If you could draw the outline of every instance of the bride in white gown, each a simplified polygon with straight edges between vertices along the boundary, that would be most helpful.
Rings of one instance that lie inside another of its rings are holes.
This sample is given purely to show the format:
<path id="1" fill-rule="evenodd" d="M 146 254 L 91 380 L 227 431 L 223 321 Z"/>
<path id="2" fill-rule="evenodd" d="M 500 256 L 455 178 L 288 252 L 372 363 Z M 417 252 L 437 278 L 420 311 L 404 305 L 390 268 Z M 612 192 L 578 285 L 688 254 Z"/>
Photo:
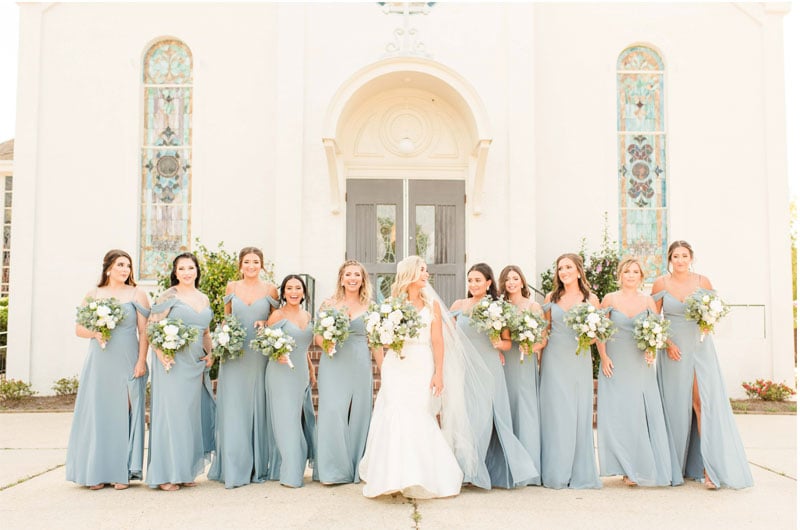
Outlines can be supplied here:
<path id="1" fill-rule="evenodd" d="M 464 468 L 472 477 L 477 467 L 485 470 L 485 465 L 477 460 L 476 441 L 480 436 L 472 431 L 467 406 L 474 407 L 470 412 L 470 418 L 492 413 L 488 408 L 466 403 L 464 395 L 465 372 L 474 372 L 475 368 L 468 365 L 465 369 L 461 347 L 450 347 L 445 356 L 445 339 L 453 331 L 442 318 L 442 305 L 427 284 L 428 274 L 425 262 L 419 256 L 411 256 L 398 263 L 396 279 L 392 287 L 392 296 L 406 295 L 419 312 L 423 325 L 418 336 L 405 342 L 402 360 L 393 352 L 389 352 L 382 361 L 378 359 L 381 372 L 381 386 L 374 407 L 364 456 L 359 465 L 360 476 L 366 483 L 362 493 L 368 497 L 397 493 L 414 498 L 448 497 L 459 494 L 464 477 Z M 441 407 L 443 428 L 439 427 L 436 416 Z M 449 389 L 443 394 L 446 381 Z M 490 390 L 481 388 L 482 393 Z"/>

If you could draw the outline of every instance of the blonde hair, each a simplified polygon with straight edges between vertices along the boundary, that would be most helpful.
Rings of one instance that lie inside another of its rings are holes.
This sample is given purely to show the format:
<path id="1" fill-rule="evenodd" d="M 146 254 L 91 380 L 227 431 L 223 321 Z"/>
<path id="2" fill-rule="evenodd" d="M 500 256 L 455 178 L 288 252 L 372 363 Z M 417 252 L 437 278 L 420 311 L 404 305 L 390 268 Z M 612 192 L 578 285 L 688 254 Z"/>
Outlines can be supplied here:
<path id="1" fill-rule="evenodd" d="M 420 270 L 421 266 L 425 265 L 425 261 L 420 256 L 412 255 L 404 259 L 397 264 L 397 270 L 394 282 L 391 287 L 391 296 L 396 297 L 408 294 L 408 289 L 409 285 L 419 280 L 421 275 Z M 424 291 L 420 291 L 420 297 L 427 306 L 429 303 Z"/>
<path id="2" fill-rule="evenodd" d="M 370 279 L 363 265 L 358 260 L 346 260 L 340 267 L 338 272 L 337 287 L 336 293 L 334 295 L 334 300 L 339 301 L 344 300 L 345 290 L 342 284 L 346 267 L 354 266 L 358 267 L 362 276 L 362 283 L 359 289 L 359 299 L 362 304 L 367 304 L 370 302 L 372 295 L 372 289 Z"/>
<path id="3" fill-rule="evenodd" d="M 634 257 L 628 257 L 621 260 L 617 268 L 617 281 L 620 286 L 622 285 L 622 276 L 625 270 L 631 266 L 635 264 L 639 267 L 640 279 L 640 287 L 644 280 L 644 270 L 641 263 L 638 258 Z"/>

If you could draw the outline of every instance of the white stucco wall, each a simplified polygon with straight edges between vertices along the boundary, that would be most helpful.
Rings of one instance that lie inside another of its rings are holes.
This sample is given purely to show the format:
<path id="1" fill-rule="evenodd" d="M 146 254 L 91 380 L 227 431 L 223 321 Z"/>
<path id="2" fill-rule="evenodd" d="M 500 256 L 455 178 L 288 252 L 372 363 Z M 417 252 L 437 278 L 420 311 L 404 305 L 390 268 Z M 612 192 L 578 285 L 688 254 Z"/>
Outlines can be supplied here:
<path id="1" fill-rule="evenodd" d="M 313 5 L 102 5 L 21 5 L 20 77 L 16 143 L 9 376 L 32 380 L 38 391 L 47 393 L 54 379 L 79 372 L 87 344 L 73 335 L 74 307 L 96 280 L 104 251 L 117 246 L 138 255 L 140 176 L 139 163 L 142 121 L 141 64 L 144 51 L 157 39 L 170 36 L 184 40 L 194 56 L 192 235 L 211 247 L 221 240 L 230 250 L 255 243 L 275 262 L 277 276 L 302 271 L 317 277 L 318 301 L 332 292 L 336 270 L 345 256 L 345 212 L 331 212 L 328 168 L 322 143 L 325 115 L 338 89 L 359 70 L 380 60 L 401 17 L 383 14 L 375 4 Z M 731 303 L 763 305 L 764 309 L 736 309 L 716 338 L 729 391 L 738 396 L 740 381 L 762 376 L 792 382 L 789 261 L 772 234 L 788 225 L 788 208 L 782 98 L 768 97 L 765 87 L 782 86 L 782 59 L 773 39 L 781 14 L 735 5 L 525 4 L 493 5 L 439 3 L 426 15 L 412 18 L 433 60 L 461 76 L 474 90 L 490 120 L 491 141 L 479 216 L 470 213 L 475 191 L 468 181 L 467 262 L 487 261 L 498 270 L 510 261 L 521 265 L 532 282 L 561 252 L 574 250 L 583 235 L 597 248 L 603 211 L 609 212 L 613 237 L 617 232 L 616 59 L 621 50 L 635 43 L 648 43 L 661 51 L 665 59 L 670 237 L 691 240 L 697 253 L 697 266 Z"/>

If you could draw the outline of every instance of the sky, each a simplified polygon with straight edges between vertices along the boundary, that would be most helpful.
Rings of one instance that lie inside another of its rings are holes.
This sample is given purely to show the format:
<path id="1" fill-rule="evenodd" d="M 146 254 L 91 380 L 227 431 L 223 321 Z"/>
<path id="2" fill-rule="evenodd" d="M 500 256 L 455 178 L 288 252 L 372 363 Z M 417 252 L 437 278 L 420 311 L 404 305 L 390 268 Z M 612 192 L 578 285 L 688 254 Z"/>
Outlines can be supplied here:
<path id="1" fill-rule="evenodd" d="M 784 18 L 785 58 L 786 70 L 787 144 L 790 189 L 796 198 L 800 192 L 800 150 L 795 147 L 800 145 L 800 97 L 788 97 L 792 94 L 800 94 L 800 0 L 796 0 L 792 3 L 792 10 Z M 15 131 L 16 80 L 17 69 L 18 27 L 19 9 L 15 2 L 0 0 L 0 143 L 14 137 Z"/>

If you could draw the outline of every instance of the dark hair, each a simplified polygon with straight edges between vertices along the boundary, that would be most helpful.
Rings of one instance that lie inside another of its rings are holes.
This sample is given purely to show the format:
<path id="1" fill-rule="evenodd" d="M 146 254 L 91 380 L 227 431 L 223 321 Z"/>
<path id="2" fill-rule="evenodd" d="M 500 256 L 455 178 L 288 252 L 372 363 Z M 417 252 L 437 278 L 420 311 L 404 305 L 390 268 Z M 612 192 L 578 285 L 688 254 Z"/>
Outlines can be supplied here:
<path id="1" fill-rule="evenodd" d="M 510 272 L 515 272 L 519 275 L 522 282 L 521 295 L 525 298 L 529 298 L 531 293 L 530 292 L 526 279 L 519 266 L 513 265 L 508 265 L 500 273 L 498 282 L 499 284 L 499 295 L 505 297 L 506 292 L 505 285 L 508 276 Z"/>
<path id="2" fill-rule="evenodd" d="M 498 297 L 498 292 L 492 269 L 488 264 L 482 262 L 473 265 L 468 271 L 467 275 L 471 272 L 476 271 L 483 275 L 485 279 L 491 281 L 487 294 L 495 301 Z M 467 298 L 472 297 L 472 295 L 467 289 Z"/>
<path id="3" fill-rule="evenodd" d="M 251 254 L 257 255 L 261 262 L 261 267 L 264 271 L 264 259 L 263 252 L 258 248 L 253 246 L 249 246 L 241 249 L 239 253 L 238 262 L 239 269 L 241 270 L 242 264 L 244 259 L 246 255 Z"/>
<path id="4" fill-rule="evenodd" d="M 172 269 L 170 275 L 170 286 L 174 286 L 180 284 L 176 274 L 177 264 L 180 259 L 191 259 L 195 264 L 197 271 L 197 275 L 195 281 L 195 287 L 198 288 L 200 283 L 201 275 L 201 268 L 197 257 L 192 252 L 184 252 L 175 257 L 172 263 Z"/>
<path id="5" fill-rule="evenodd" d="M 552 292 L 551 301 L 557 303 L 563 295 L 565 291 L 565 287 L 558 274 L 558 263 L 564 259 L 568 259 L 573 262 L 579 274 L 578 279 L 578 286 L 583 295 L 583 301 L 586 302 L 590 298 L 591 292 L 589 288 L 589 283 L 586 277 L 583 261 L 580 255 L 572 253 L 566 253 L 558 257 L 555 263 L 555 286 Z"/>
<path id="6" fill-rule="evenodd" d="M 107 252 L 104 257 L 103 260 L 102 268 L 100 280 L 97 285 L 97 287 L 103 287 L 107 285 L 109 280 L 109 273 L 111 268 L 119 257 L 123 257 L 127 258 L 131 266 L 131 272 L 128 278 L 126 279 L 125 284 L 133 286 L 136 286 L 133 276 L 133 262 L 131 256 L 125 251 L 118 249 L 112 249 Z"/>
<path id="7" fill-rule="evenodd" d="M 282 304 L 286 304 L 284 293 L 286 285 L 290 280 L 294 279 L 298 280 L 301 284 L 303 291 L 303 299 L 301 300 L 301 304 L 306 298 L 307 294 L 307 290 L 306 285 L 303 279 L 300 275 L 294 274 L 290 274 L 285 277 L 281 283 L 280 288 L 280 300 Z"/>
<path id="8" fill-rule="evenodd" d="M 689 252 L 691 258 L 694 259 L 694 253 L 691 245 L 687 241 L 681 240 L 677 240 L 672 242 L 668 248 L 668 253 L 667 257 L 668 261 L 668 265 L 673 253 L 676 249 L 681 248 L 686 248 Z"/>

